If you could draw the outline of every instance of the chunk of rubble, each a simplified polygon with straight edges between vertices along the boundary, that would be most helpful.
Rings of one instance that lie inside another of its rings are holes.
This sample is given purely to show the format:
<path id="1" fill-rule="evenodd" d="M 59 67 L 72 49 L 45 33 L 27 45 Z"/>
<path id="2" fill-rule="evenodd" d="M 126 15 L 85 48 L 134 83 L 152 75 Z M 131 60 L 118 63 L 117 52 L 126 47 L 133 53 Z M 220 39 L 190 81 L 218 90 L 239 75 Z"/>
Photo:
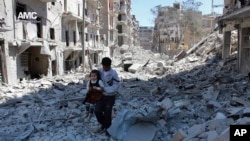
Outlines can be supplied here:
<path id="1" fill-rule="evenodd" d="M 212 140 L 213 141 L 229 141 L 230 139 L 229 128 L 226 129 L 219 135 Z"/>
<path id="2" fill-rule="evenodd" d="M 137 63 L 133 64 L 128 68 L 128 71 L 132 73 L 136 73 L 142 66 L 142 64 L 135 64 Z"/>
<path id="3" fill-rule="evenodd" d="M 128 129 L 128 130 L 123 140 L 126 141 L 153 141 L 154 137 L 156 133 L 157 129 L 154 124 L 147 122 L 139 122 L 133 125 L 129 128 Z"/>
<path id="4" fill-rule="evenodd" d="M 188 135 L 182 130 L 178 130 L 175 134 L 171 140 L 172 141 L 181 141 Z"/>
<path id="5" fill-rule="evenodd" d="M 195 125 L 190 128 L 189 128 L 187 136 L 183 141 L 192 141 L 193 139 L 194 138 L 201 134 L 201 133 L 205 132 L 205 124 L 201 124 L 199 125 Z"/>

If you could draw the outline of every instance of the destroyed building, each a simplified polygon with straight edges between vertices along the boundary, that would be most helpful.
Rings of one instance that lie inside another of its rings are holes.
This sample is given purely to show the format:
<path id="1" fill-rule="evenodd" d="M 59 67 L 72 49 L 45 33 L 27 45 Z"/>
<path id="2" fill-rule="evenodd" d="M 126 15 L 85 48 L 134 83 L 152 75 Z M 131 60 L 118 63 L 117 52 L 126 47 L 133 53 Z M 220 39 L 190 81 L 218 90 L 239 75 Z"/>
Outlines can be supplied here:
<path id="1" fill-rule="evenodd" d="M 249 36 L 250 28 L 249 24 L 250 20 L 249 21 L 250 14 L 249 16 L 250 6 L 250 1 L 234 0 L 224 0 L 225 7 L 224 8 L 224 15 L 218 18 L 218 22 L 220 30 L 224 35 L 224 42 L 222 50 L 222 58 L 225 59 L 231 54 L 234 53 L 233 47 L 231 45 L 232 42 L 231 37 L 233 31 L 237 31 L 238 35 L 236 36 L 238 37 L 237 42 L 237 58 L 238 62 L 237 64 L 237 68 L 240 72 L 244 74 L 248 74 L 250 72 L 249 59 L 250 59 L 249 52 L 250 52 L 249 47 L 250 40 Z"/>
<path id="2" fill-rule="evenodd" d="M 170 54 L 173 50 L 180 49 L 184 46 L 185 51 L 186 50 L 191 47 L 200 40 L 202 36 L 205 36 L 211 32 L 215 27 L 215 17 L 218 15 L 214 14 L 215 13 L 203 15 L 202 12 L 197 10 L 197 6 L 191 10 L 185 3 L 174 3 L 173 6 L 162 6 L 156 7 L 156 14 L 154 31 L 153 40 L 153 45 L 152 43 L 153 48 L 156 52 Z M 188 3 L 193 1 L 187 1 Z"/>
<path id="3" fill-rule="evenodd" d="M 113 48 L 123 45 L 124 42 L 130 42 L 132 46 L 138 38 L 137 32 L 138 24 L 135 18 L 131 15 L 130 8 L 131 3 L 130 0 L 104 0 L 100 1 L 92 0 L 37 0 L 33 1 L 29 0 L 19 0 L 15 1 L 1 0 L 0 5 L 1 12 L 0 15 L 0 35 L 1 57 L 1 70 L 0 74 L 1 78 L 1 82 L 11 84 L 17 83 L 25 79 L 41 78 L 45 76 L 52 77 L 50 76 L 60 75 L 74 71 L 82 66 L 89 70 L 94 64 L 99 64 L 100 60 L 103 56 L 112 56 Z"/>
<path id="4" fill-rule="evenodd" d="M 140 27 L 139 29 L 140 45 L 143 49 L 150 50 L 152 49 L 153 43 L 153 27 Z"/>

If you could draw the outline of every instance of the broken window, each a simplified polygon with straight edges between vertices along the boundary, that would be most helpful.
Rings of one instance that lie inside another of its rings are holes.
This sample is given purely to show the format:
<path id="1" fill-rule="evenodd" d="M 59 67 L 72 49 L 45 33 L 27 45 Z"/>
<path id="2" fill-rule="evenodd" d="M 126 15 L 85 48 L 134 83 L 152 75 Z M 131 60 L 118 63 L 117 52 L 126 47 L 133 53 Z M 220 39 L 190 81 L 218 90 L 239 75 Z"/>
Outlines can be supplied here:
<path id="1" fill-rule="evenodd" d="M 37 36 L 38 38 L 42 38 L 42 19 L 39 17 L 38 16 L 36 20 L 37 20 L 36 26 L 37 24 Z"/>
<path id="2" fill-rule="evenodd" d="M 113 41 L 113 31 L 110 31 L 110 41 Z"/>
<path id="3" fill-rule="evenodd" d="M 85 16 L 88 16 L 88 11 L 85 7 Z"/>
<path id="4" fill-rule="evenodd" d="M 120 25 L 117 26 L 118 32 L 118 33 L 122 33 L 122 26 Z"/>
<path id="5" fill-rule="evenodd" d="M 124 9 L 122 8 L 125 7 L 125 2 L 124 1 L 120 1 L 120 10 Z"/>
<path id="6" fill-rule="evenodd" d="M 56 63 L 57 64 L 56 60 L 54 60 L 50 63 L 52 63 L 52 74 L 53 76 L 57 74 L 57 70 L 56 65 L 57 67 Z"/>
<path id="7" fill-rule="evenodd" d="M 67 29 L 65 32 L 66 45 L 67 46 L 69 46 L 69 34 Z"/>
<path id="8" fill-rule="evenodd" d="M 88 33 L 85 33 L 85 39 L 88 43 L 89 40 Z"/>
<path id="9" fill-rule="evenodd" d="M 118 45 L 120 46 L 124 44 L 124 41 L 122 36 L 118 36 Z"/>
<path id="10" fill-rule="evenodd" d="M 80 4 L 78 4 L 78 16 L 80 16 Z"/>
<path id="11" fill-rule="evenodd" d="M 28 59 L 29 55 L 28 51 L 23 52 L 20 56 L 21 63 L 21 67 L 28 67 Z"/>
<path id="12" fill-rule="evenodd" d="M 120 13 L 118 16 L 118 21 L 121 21 L 122 19 L 122 17 Z"/>
<path id="13" fill-rule="evenodd" d="M 55 32 L 54 28 L 50 28 L 50 39 L 54 40 L 55 38 Z"/>
<path id="14" fill-rule="evenodd" d="M 22 5 L 24 4 L 17 3 L 16 8 L 16 18 L 17 18 L 20 12 L 26 12 L 26 5 Z"/>
<path id="15" fill-rule="evenodd" d="M 99 38 L 97 34 L 96 36 L 96 41 L 98 41 L 98 37 Z"/>
<path id="16" fill-rule="evenodd" d="M 73 40 L 75 46 L 76 44 L 76 31 L 73 31 Z"/>
<path id="17" fill-rule="evenodd" d="M 93 61 L 94 59 L 94 64 L 97 64 L 98 62 L 98 54 L 96 53 L 95 52 L 93 57 L 94 57 Z"/>

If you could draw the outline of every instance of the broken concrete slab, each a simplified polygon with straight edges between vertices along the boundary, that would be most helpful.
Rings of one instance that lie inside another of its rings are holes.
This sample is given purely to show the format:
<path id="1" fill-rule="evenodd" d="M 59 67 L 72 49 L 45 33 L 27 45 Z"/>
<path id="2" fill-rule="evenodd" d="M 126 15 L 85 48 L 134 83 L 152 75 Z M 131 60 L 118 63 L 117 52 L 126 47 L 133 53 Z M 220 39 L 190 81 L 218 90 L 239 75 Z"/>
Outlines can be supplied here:
<path id="1" fill-rule="evenodd" d="M 142 66 L 142 64 L 137 64 L 139 63 L 135 64 L 132 64 L 128 69 L 129 72 L 134 73 L 138 71 Z"/>
<path id="2" fill-rule="evenodd" d="M 229 141 L 230 139 L 229 128 L 228 128 L 224 130 L 219 136 L 215 137 L 212 141 Z"/>
<path id="3" fill-rule="evenodd" d="M 218 133 L 215 131 L 208 131 L 210 132 L 206 132 L 207 136 L 207 141 L 212 141 L 216 138 L 218 137 Z"/>
<path id="4" fill-rule="evenodd" d="M 250 102 L 244 100 L 244 99 L 236 97 L 233 97 L 232 100 L 243 105 L 247 107 L 250 107 Z"/>
<path id="5" fill-rule="evenodd" d="M 188 135 L 182 130 L 178 130 L 175 134 L 171 140 L 172 141 L 181 141 Z"/>
<path id="6" fill-rule="evenodd" d="M 195 62 L 199 60 L 197 57 L 193 57 L 192 55 L 192 57 L 190 56 L 186 58 L 188 59 L 187 60 L 190 62 Z"/>
<path id="7" fill-rule="evenodd" d="M 137 123 L 133 125 L 129 128 L 128 129 L 127 133 L 124 137 L 123 140 L 126 141 L 153 141 L 154 137 L 156 133 L 157 129 L 154 124 L 147 122 L 137 122 Z"/>
<path id="8" fill-rule="evenodd" d="M 169 99 L 171 98 L 165 98 L 164 100 L 156 104 L 159 106 L 159 107 L 167 111 L 168 110 L 175 104 Z"/>
<path id="9" fill-rule="evenodd" d="M 188 132 L 187 137 L 182 141 L 189 141 L 194 140 L 192 139 L 204 132 L 205 130 L 206 125 L 204 124 L 198 124 L 200 125 L 195 125 L 188 129 Z"/>
<path id="10" fill-rule="evenodd" d="M 132 60 L 127 60 L 123 62 L 123 67 L 124 71 L 129 71 L 129 69 L 133 64 Z"/>
<path id="11" fill-rule="evenodd" d="M 175 58 L 175 61 L 177 61 L 185 57 L 187 53 L 183 50 L 181 52 L 177 54 L 174 58 Z"/>
<path id="12" fill-rule="evenodd" d="M 188 106 L 190 103 L 191 105 L 190 100 L 180 100 L 178 101 L 174 101 L 174 106 L 179 108 Z"/>

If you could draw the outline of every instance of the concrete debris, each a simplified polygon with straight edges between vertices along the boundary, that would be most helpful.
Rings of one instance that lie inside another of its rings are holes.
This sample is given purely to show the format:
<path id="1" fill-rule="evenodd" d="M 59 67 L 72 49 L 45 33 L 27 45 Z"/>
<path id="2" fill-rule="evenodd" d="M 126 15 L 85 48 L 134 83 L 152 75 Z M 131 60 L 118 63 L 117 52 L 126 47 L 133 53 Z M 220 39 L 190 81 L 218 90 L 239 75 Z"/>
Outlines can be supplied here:
<path id="1" fill-rule="evenodd" d="M 181 141 L 187 136 L 185 132 L 181 130 L 178 130 L 173 137 L 171 141 Z"/>
<path id="2" fill-rule="evenodd" d="M 51 78 L 44 77 L 36 80 L 25 80 L 17 85 L 2 85 L 0 89 L 0 127 L 0 140 L 91 140 L 107 140 L 111 138 L 114 140 L 134 140 L 163 141 L 167 140 L 178 141 L 191 141 L 198 140 L 217 141 L 229 141 L 229 126 L 232 124 L 245 124 L 250 122 L 249 96 L 250 92 L 249 77 L 236 72 L 237 56 L 233 54 L 225 60 L 221 60 L 220 56 L 221 52 L 222 38 L 220 34 L 214 32 L 186 51 L 185 55 L 176 57 L 172 59 L 168 55 L 156 54 L 142 49 L 138 47 L 131 47 L 125 46 L 121 49 L 114 50 L 113 66 L 117 71 L 121 79 L 121 85 L 114 108 L 112 125 L 108 130 L 112 137 L 108 137 L 100 133 L 94 133 L 93 130 L 99 126 L 94 116 L 88 119 L 84 119 L 85 111 L 85 106 L 82 101 L 86 93 L 86 83 L 88 79 L 88 73 L 84 74 L 76 72 L 61 76 L 55 76 Z M 123 59 L 125 55 L 125 62 Z"/>
<path id="3" fill-rule="evenodd" d="M 142 66 L 142 64 L 135 64 L 131 65 L 128 69 L 129 72 L 134 73 L 139 70 Z"/>
<path id="4" fill-rule="evenodd" d="M 155 134 L 157 130 L 155 126 L 154 125 L 154 124 L 146 122 L 140 122 L 138 123 L 137 123 L 131 126 L 128 130 L 126 135 L 123 140 L 126 141 L 152 141 L 154 138 Z"/>

